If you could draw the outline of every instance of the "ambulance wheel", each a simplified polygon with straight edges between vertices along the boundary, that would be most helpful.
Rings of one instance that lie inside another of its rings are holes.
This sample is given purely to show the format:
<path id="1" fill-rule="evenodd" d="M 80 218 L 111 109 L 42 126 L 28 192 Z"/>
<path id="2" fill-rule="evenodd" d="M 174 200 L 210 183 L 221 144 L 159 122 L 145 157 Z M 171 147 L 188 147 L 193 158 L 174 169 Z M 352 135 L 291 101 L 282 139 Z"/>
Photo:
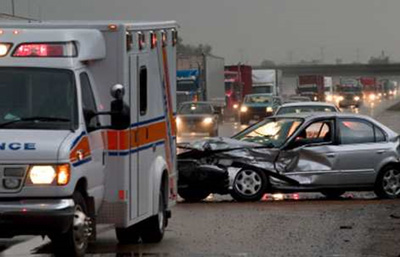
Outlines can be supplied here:
<path id="1" fill-rule="evenodd" d="M 268 184 L 268 180 L 266 176 L 262 171 L 257 170 L 241 169 L 237 174 L 234 180 L 233 184 L 233 188 L 231 192 L 231 196 L 237 201 L 241 202 L 252 201 L 256 201 L 260 200 L 263 196 L 266 190 Z"/>
<path id="2" fill-rule="evenodd" d="M 160 242 L 163 238 L 164 235 L 167 222 L 167 213 L 165 200 L 163 190 L 161 190 L 159 194 L 159 207 L 158 214 L 150 218 L 142 224 L 141 231 L 141 237 L 143 242 L 146 243 L 156 243 Z"/>
<path id="3" fill-rule="evenodd" d="M 139 229 L 137 225 L 132 226 L 127 228 L 116 228 L 115 230 L 117 239 L 120 244 L 135 244 L 139 243 L 140 239 Z"/>
<path id="4" fill-rule="evenodd" d="M 210 192 L 204 190 L 194 189 L 179 189 L 178 192 L 179 196 L 180 196 L 187 202 L 199 202 L 203 200 L 209 196 L 210 194 Z"/>
<path id="5" fill-rule="evenodd" d="M 87 208 L 85 200 L 81 193 L 77 191 L 73 194 L 73 199 L 75 203 L 74 210 L 74 215 L 73 222 L 71 226 L 67 232 L 62 234 L 49 236 L 53 244 L 54 250 L 56 256 L 74 256 L 79 257 L 84 256 L 87 248 L 89 239 L 91 232 L 91 225 L 90 219 L 88 216 Z"/>

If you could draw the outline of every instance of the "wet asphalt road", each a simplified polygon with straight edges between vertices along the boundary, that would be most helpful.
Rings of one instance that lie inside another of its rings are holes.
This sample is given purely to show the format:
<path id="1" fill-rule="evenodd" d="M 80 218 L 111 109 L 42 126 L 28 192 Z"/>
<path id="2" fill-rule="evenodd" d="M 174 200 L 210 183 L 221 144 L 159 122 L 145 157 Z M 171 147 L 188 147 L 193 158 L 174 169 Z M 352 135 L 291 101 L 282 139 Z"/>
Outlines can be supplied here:
<path id="1" fill-rule="evenodd" d="M 181 202 L 173 208 L 173 217 L 170 222 L 165 238 L 160 244 L 118 245 L 112 226 L 101 226 L 97 242 L 89 247 L 88 256 L 191 256 L 195 257 L 206 256 L 327 256 L 400 256 L 400 200 L 376 200 L 374 193 L 355 193 L 349 192 L 340 200 L 326 200 L 320 194 L 267 195 L 262 201 L 254 203 L 236 203 L 228 196 L 212 196 L 204 202 L 195 204 Z M 37 256 L 50 256 L 51 246 L 47 238 L 43 241 L 41 237 L 17 237 L 10 240 L 0 240 L 0 256 L 25 256 L 33 254 Z M 373 116 L 400 134 L 400 111 L 387 111 L 386 108 L 393 104 L 392 100 L 355 110 L 346 110 Z M 244 128 L 237 124 L 230 122 L 221 126 L 219 135 L 228 136 Z M 185 142 L 200 138 L 205 135 L 191 136 L 178 139 Z M 281 197 L 288 198 L 283 201 Z"/>

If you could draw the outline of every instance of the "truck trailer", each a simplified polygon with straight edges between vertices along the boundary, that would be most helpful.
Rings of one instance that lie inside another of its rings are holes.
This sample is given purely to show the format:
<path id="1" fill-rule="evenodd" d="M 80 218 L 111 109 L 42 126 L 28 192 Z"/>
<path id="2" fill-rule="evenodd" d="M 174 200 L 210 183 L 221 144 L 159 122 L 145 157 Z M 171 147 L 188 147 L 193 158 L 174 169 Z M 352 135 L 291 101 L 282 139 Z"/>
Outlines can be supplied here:
<path id="1" fill-rule="evenodd" d="M 177 91 L 178 107 L 182 102 L 193 101 L 204 101 L 211 102 L 216 110 L 223 113 L 225 107 L 224 70 L 224 58 L 204 54 L 196 56 L 178 56 L 177 87 Z"/>
<path id="2" fill-rule="evenodd" d="M 48 236 L 54 244 L 53 250 L 66 256 L 84 256 L 88 243 L 96 239 L 96 224 L 106 223 L 115 225 L 117 238 L 120 243 L 155 242 L 162 240 L 170 213 L 170 208 L 176 201 L 177 193 L 176 176 L 176 138 L 175 113 L 177 24 L 173 22 L 154 22 L 90 21 L 80 22 L 0 23 L 0 215 L 0 237 L 5 238 L 21 235 L 37 235 Z"/>

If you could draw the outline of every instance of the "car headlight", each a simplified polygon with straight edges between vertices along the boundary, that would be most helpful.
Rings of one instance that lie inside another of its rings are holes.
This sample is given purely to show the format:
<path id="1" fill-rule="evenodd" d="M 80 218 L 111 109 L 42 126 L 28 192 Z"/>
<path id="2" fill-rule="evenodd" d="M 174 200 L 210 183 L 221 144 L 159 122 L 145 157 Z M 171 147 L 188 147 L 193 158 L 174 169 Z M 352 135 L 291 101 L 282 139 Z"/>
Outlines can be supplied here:
<path id="1" fill-rule="evenodd" d="M 214 120 L 210 117 L 208 117 L 204 119 L 203 122 L 204 124 L 208 124 L 207 125 L 212 123 L 213 121 Z"/>
<path id="2" fill-rule="evenodd" d="M 30 182 L 35 185 L 50 185 L 55 182 L 59 185 L 65 185 L 69 183 L 70 177 L 70 168 L 69 164 L 63 164 L 61 165 L 54 165 L 56 166 L 48 165 L 35 165 L 30 168 L 29 173 Z"/>
<path id="3" fill-rule="evenodd" d="M 370 100 L 373 101 L 376 99 L 376 95 L 374 94 L 370 94 L 369 97 Z"/>
<path id="4" fill-rule="evenodd" d="M 233 107 L 234 109 L 238 109 L 239 107 L 239 105 L 238 104 L 234 104 Z"/>
<path id="5" fill-rule="evenodd" d="M 315 95 L 313 99 L 315 100 L 313 101 L 315 101 L 319 100 L 318 99 Z"/>
<path id="6" fill-rule="evenodd" d="M 267 107 L 266 110 L 266 112 L 270 113 L 273 112 L 273 108 L 271 107 Z"/>
<path id="7" fill-rule="evenodd" d="M 248 111 L 248 107 L 246 106 L 242 106 L 241 108 L 241 112 L 247 112 Z"/>
<path id="8" fill-rule="evenodd" d="M 180 126 L 181 122 L 181 120 L 178 116 L 176 119 L 176 122 L 177 126 Z"/>
<path id="9" fill-rule="evenodd" d="M 331 95 L 327 95 L 326 97 L 326 101 L 330 101 L 328 102 L 333 101 L 333 96 Z"/>
<path id="10" fill-rule="evenodd" d="M 355 96 L 354 99 L 355 101 L 359 101 L 360 99 L 360 97 L 359 96 Z"/>

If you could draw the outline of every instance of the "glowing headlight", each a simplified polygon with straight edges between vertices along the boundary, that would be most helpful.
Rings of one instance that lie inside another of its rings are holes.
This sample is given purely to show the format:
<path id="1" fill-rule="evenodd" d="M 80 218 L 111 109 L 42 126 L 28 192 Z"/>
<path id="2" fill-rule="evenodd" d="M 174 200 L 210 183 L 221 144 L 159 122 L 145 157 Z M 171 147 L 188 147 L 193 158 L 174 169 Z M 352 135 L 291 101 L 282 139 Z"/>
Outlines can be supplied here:
<path id="1" fill-rule="evenodd" d="M 210 117 L 208 117 L 204 119 L 203 122 L 205 124 L 211 124 L 213 121 L 214 120 Z"/>
<path id="2" fill-rule="evenodd" d="M 315 95 L 313 99 L 315 100 L 313 101 L 315 101 L 319 100 L 318 99 Z"/>
<path id="3" fill-rule="evenodd" d="M 337 100 L 339 101 L 343 101 L 344 99 L 344 97 L 342 96 L 338 96 Z"/>
<path id="4" fill-rule="evenodd" d="M 333 96 L 331 95 L 327 95 L 326 97 L 326 101 L 333 101 Z"/>
<path id="5" fill-rule="evenodd" d="M 181 123 L 181 120 L 178 116 L 176 119 L 176 123 L 178 127 Z"/>
<path id="6" fill-rule="evenodd" d="M 273 112 L 273 108 L 271 107 L 267 107 L 266 110 L 266 112 L 270 113 Z"/>
<path id="7" fill-rule="evenodd" d="M 54 167 L 50 166 L 34 166 L 30 169 L 30 173 L 29 175 L 30 179 L 33 184 L 52 184 L 57 175 L 55 170 Z"/>
<path id="8" fill-rule="evenodd" d="M 62 164 L 53 166 L 49 165 L 35 165 L 30 168 L 29 173 L 30 183 L 37 185 L 49 185 L 54 183 L 55 181 L 57 185 L 67 185 L 70 180 L 70 164 Z"/>
<path id="9" fill-rule="evenodd" d="M 11 45 L 9 44 L 0 44 L 0 57 L 1 57 L 5 56 L 8 52 L 10 48 Z"/>
<path id="10" fill-rule="evenodd" d="M 376 95 L 374 94 L 370 94 L 369 97 L 370 100 L 373 101 L 376 99 Z"/>
<path id="11" fill-rule="evenodd" d="M 239 107 L 239 105 L 238 104 L 234 104 L 233 107 L 234 109 L 238 109 Z"/>
<path id="12" fill-rule="evenodd" d="M 241 112 L 247 112 L 248 111 L 248 107 L 244 106 L 241 107 Z"/>
<path id="13" fill-rule="evenodd" d="M 354 99 L 355 101 L 359 101 L 360 99 L 360 97 L 359 96 L 355 96 Z"/>

